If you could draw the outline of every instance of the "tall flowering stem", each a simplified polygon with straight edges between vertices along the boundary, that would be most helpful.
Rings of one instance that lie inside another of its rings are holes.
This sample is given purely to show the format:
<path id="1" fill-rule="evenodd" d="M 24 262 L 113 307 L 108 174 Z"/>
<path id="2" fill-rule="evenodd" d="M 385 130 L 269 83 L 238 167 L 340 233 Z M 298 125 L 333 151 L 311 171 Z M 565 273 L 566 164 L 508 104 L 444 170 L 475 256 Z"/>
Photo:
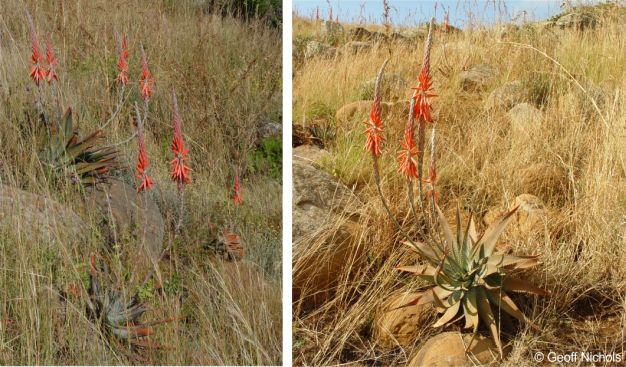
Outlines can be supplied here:
<path id="1" fill-rule="evenodd" d="M 136 171 L 136 177 L 140 180 L 140 184 L 137 188 L 137 193 L 141 192 L 145 190 L 150 190 L 153 185 L 153 180 L 148 174 L 147 169 L 148 171 L 149 164 L 145 146 L 144 133 L 144 128 L 143 123 L 139 109 L 136 102 L 135 105 L 135 110 L 137 117 L 137 132 L 138 154 L 138 159 Z"/>
<path id="2" fill-rule="evenodd" d="M 47 74 L 42 55 L 40 49 L 34 24 L 32 19 L 29 14 L 29 26 L 31 34 L 31 67 L 30 76 L 37 86 L 39 87 L 42 81 L 46 80 Z"/>
<path id="3" fill-rule="evenodd" d="M 124 96 L 125 88 L 129 81 L 128 73 L 129 71 L 128 60 L 129 54 L 126 36 L 124 34 L 118 46 L 119 51 L 117 67 L 118 71 L 118 74 L 115 80 L 118 87 L 117 94 L 118 92 L 118 98 L 115 110 L 106 122 L 101 128 L 102 130 L 112 122 L 122 109 L 124 102 Z M 141 120 L 144 121 L 147 119 L 147 115 Z"/>
<path id="4" fill-rule="evenodd" d="M 239 177 L 239 172 L 237 171 L 235 175 L 234 181 L 233 194 L 233 201 L 235 205 L 242 205 L 244 202 L 243 197 L 242 190 Z"/>
<path id="5" fill-rule="evenodd" d="M 141 96 L 144 101 L 144 119 L 147 119 L 148 112 L 149 102 L 152 96 L 153 90 L 154 81 L 151 73 L 148 67 L 147 58 L 142 44 L 141 51 L 142 69 L 140 77 L 139 88 Z"/>
<path id="6" fill-rule="evenodd" d="M 172 91 L 173 114 L 173 138 L 171 146 L 171 149 L 174 154 L 174 158 L 171 162 L 171 177 L 173 181 L 177 183 L 180 200 L 180 206 L 179 221 L 176 227 L 176 233 L 180 228 L 184 213 L 184 185 L 191 183 L 190 173 L 191 169 L 184 163 L 189 161 L 188 153 L 188 149 L 185 148 L 182 132 L 182 122 L 180 116 L 176 95 L 174 91 Z"/>
<path id="7" fill-rule="evenodd" d="M 431 99 L 436 96 L 432 92 L 432 82 L 430 74 L 430 54 L 432 43 L 432 36 L 434 24 L 434 16 L 430 22 L 429 31 L 425 47 L 422 65 L 418 78 L 418 86 L 414 88 L 414 92 L 412 97 L 413 105 L 409 112 L 417 122 L 418 127 L 417 136 L 417 148 L 418 152 L 417 161 L 417 174 L 419 191 L 420 207 L 424 211 L 423 194 L 423 155 L 425 144 L 425 137 L 426 123 L 433 123 L 432 114 L 432 108 Z"/>
<path id="8" fill-rule="evenodd" d="M 47 75 L 47 80 L 50 85 L 54 82 L 58 82 L 57 67 L 57 62 L 52 50 L 50 35 L 48 34 L 46 38 L 46 62 L 48 66 Z"/>

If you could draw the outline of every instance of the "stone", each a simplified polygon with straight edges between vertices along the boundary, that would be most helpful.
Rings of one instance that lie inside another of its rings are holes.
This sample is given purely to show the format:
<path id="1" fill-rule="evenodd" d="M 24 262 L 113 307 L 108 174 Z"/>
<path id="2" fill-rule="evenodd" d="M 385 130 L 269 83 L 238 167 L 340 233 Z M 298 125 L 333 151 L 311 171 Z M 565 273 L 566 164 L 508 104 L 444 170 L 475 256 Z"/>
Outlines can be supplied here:
<path id="1" fill-rule="evenodd" d="M 578 11 L 574 11 L 561 16 L 555 21 L 554 25 L 561 29 L 569 29 L 584 30 L 590 28 L 592 29 L 595 28 L 598 22 L 597 18 L 593 14 L 586 12 Z"/>
<path id="2" fill-rule="evenodd" d="M 406 98 L 407 88 L 407 82 L 399 73 L 384 73 L 380 84 L 381 90 L 381 96 L 382 100 L 386 101 L 402 99 Z M 359 89 L 359 97 L 363 100 L 373 100 L 376 78 L 361 83 Z"/>
<path id="3" fill-rule="evenodd" d="M 486 101 L 484 109 L 486 111 L 494 109 L 507 111 L 519 104 L 523 102 L 527 99 L 527 94 L 521 82 L 516 80 L 511 82 L 506 83 L 491 92 Z"/>
<path id="4" fill-rule="evenodd" d="M 459 75 L 459 83 L 462 89 L 467 91 L 482 90 L 496 77 L 497 73 L 494 67 L 487 64 L 480 64 L 473 67 L 466 71 L 461 72 Z"/>
<path id="5" fill-rule="evenodd" d="M 372 49 L 372 47 L 371 43 L 367 42 L 355 41 L 350 41 L 344 45 L 344 47 L 346 54 L 351 55 L 356 55 L 362 52 L 364 52 L 368 51 Z"/>
<path id="6" fill-rule="evenodd" d="M 317 166 L 325 158 L 330 157 L 330 153 L 327 151 L 316 146 L 310 145 L 301 145 L 293 149 L 293 155 L 294 159 L 298 159 L 306 161 L 312 164 Z"/>
<path id="7" fill-rule="evenodd" d="M 435 314 L 432 304 L 416 305 L 409 306 L 397 309 L 396 308 L 403 306 L 417 297 L 418 293 L 405 292 L 397 295 L 393 295 L 384 303 L 379 307 L 375 315 L 373 327 L 373 339 L 377 345 L 386 348 L 393 348 L 399 345 L 404 347 L 412 345 L 416 341 L 427 322 L 431 320 Z"/>
<path id="8" fill-rule="evenodd" d="M 387 37 L 381 32 L 370 31 L 365 28 L 361 27 L 356 27 L 350 31 L 350 36 L 351 40 L 356 41 L 380 41 L 385 39 Z"/>
<path id="9" fill-rule="evenodd" d="M 317 41 L 309 41 L 306 46 L 304 54 L 305 59 L 310 59 L 319 57 L 324 58 L 330 58 L 334 57 L 337 53 L 337 48 Z"/>
<path id="10" fill-rule="evenodd" d="M 70 208 L 48 197 L 27 192 L 11 186 L 0 184 L 0 230 L 5 231 L 15 237 L 36 244 L 47 244 L 51 246 L 78 241 L 85 239 L 88 227 L 82 219 Z"/>
<path id="11" fill-rule="evenodd" d="M 472 341 L 472 334 L 461 334 L 457 332 L 446 332 L 437 335 L 429 339 L 410 360 L 406 367 L 460 367 L 482 365 L 491 365 L 499 362 L 499 352 L 494 342 L 489 338 L 477 334 Z"/>
<path id="12" fill-rule="evenodd" d="M 257 143 L 260 143 L 262 140 L 270 138 L 282 138 L 282 124 L 269 120 L 262 122 L 260 126 L 257 131 Z"/>
<path id="13" fill-rule="evenodd" d="M 322 36 L 331 37 L 333 38 L 336 37 L 342 36 L 344 33 L 344 27 L 339 23 L 334 21 L 330 21 L 322 20 L 320 26 L 320 31 Z"/>
<path id="14" fill-rule="evenodd" d="M 137 193 L 135 188 L 119 180 L 112 179 L 106 184 L 91 188 L 87 191 L 86 206 L 99 209 L 107 224 L 105 230 L 110 242 L 114 243 L 126 239 L 131 239 L 131 243 L 136 243 L 137 247 L 134 253 L 145 255 L 147 260 L 151 258 L 155 260 L 159 257 L 163 248 L 164 222 L 158 207 L 154 201 L 149 197 L 149 193 Z"/>
<path id="15" fill-rule="evenodd" d="M 536 196 L 529 194 L 523 194 L 516 197 L 513 201 L 508 210 L 512 209 L 519 205 L 519 207 L 513 218 L 506 228 L 504 233 L 513 238 L 526 242 L 528 241 L 535 242 L 542 239 L 549 230 L 548 224 L 551 212 L 546 206 L 541 199 Z M 507 211 L 501 206 L 488 210 L 483 219 L 487 225 L 491 224 L 498 218 Z"/>
<path id="16" fill-rule="evenodd" d="M 521 103 L 516 105 L 507 112 L 511 122 L 511 130 L 516 134 L 529 135 L 536 131 L 540 128 L 543 117 L 543 113 L 531 104 L 529 103 Z"/>
<path id="17" fill-rule="evenodd" d="M 318 307 L 332 297 L 334 289 L 347 266 L 358 268 L 363 259 L 363 249 L 358 246 L 357 235 L 359 227 L 347 214 L 355 210 L 352 192 L 342 184 L 335 181 L 330 175 L 318 169 L 308 161 L 294 156 L 293 163 L 293 205 L 292 209 L 293 227 L 293 302 L 302 301 L 301 308 L 308 309 Z"/>

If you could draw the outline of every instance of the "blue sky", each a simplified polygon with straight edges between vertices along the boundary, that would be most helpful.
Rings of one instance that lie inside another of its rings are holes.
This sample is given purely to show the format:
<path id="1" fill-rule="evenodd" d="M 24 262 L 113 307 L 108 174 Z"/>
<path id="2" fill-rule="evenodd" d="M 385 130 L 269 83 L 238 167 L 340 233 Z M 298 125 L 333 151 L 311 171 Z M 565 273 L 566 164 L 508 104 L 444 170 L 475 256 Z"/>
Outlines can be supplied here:
<path id="1" fill-rule="evenodd" d="M 437 5 L 436 16 L 437 21 L 443 21 L 444 9 L 449 11 L 450 24 L 464 29 L 470 22 L 482 24 L 491 24 L 498 21 L 507 22 L 514 18 L 521 22 L 525 12 L 527 20 L 540 20 L 548 18 L 560 12 L 561 0 L 437 0 L 389 0 L 391 21 L 395 25 L 411 26 L 426 21 L 435 13 L 435 2 Z M 327 19 L 331 5 L 334 18 L 338 13 L 340 21 L 359 23 L 359 19 L 369 24 L 382 22 L 383 6 L 382 0 L 293 0 L 293 9 L 300 16 L 311 17 L 319 6 L 321 19 Z M 583 0 L 584 3 L 598 2 L 591 0 Z M 581 0 L 575 0 L 571 3 L 580 4 Z"/>

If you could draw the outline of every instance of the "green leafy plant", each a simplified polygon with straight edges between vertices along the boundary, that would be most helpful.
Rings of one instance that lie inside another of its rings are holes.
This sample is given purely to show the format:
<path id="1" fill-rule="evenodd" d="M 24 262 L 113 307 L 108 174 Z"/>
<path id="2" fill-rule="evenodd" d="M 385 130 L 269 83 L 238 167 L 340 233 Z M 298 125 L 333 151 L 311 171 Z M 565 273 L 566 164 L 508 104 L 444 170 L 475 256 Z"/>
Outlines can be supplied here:
<path id="1" fill-rule="evenodd" d="M 258 148 L 249 153 L 249 157 L 250 167 L 253 172 L 268 172 L 272 178 L 280 179 L 282 170 L 282 141 L 280 138 L 270 137 L 263 140 Z"/>
<path id="2" fill-rule="evenodd" d="M 74 124 L 72 110 L 68 108 L 58 125 L 51 130 L 51 135 L 41 154 L 41 159 L 53 175 L 59 178 L 68 178 L 74 183 L 81 183 L 85 185 L 92 185 L 106 180 L 107 174 L 118 167 L 117 152 L 113 147 L 98 147 L 98 141 L 104 135 L 100 129 L 84 138 L 80 138 L 78 127 Z"/>
<path id="3" fill-rule="evenodd" d="M 452 231 L 439 207 L 435 205 L 439 225 L 443 235 L 441 241 L 434 235 L 428 244 L 409 241 L 405 242 L 419 254 L 426 264 L 399 268 L 399 270 L 415 274 L 433 286 L 421 292 L 416 298 L 410 301 L 408 305 L 432 304 L 442 316 L 432 327 L 441 327 L 465 318 L 465 328 L 472 328 L 476 334 L 480 321 L 484 322 L 488 327 L 498 348 L 502 354 L 499 329 L 500 322 L 498 309 L 534 327 L 532 323 L 520 310 L 506 292 L 522 292 L 548 296 L 549 292 L 513 275 L 520 270 L 529 269 L 539 264 L 538 255 L 518 256 L 495 253 L 497 240 L 517 210 L 517 207 L 500 217 L 479 237 L 472 217 L 463 231 L 458 208 L 456 218 L 456 234 Z"/>

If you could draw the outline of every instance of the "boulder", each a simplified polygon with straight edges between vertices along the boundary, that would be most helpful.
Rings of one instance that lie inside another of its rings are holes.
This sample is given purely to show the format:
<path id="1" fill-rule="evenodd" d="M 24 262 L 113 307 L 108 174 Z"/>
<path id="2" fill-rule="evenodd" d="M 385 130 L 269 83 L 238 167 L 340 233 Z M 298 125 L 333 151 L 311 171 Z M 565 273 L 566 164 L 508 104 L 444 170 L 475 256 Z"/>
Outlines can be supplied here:
<path id="1" fill-rule="evenodd" d="M 293 149 L 293 158 L 306 161 L 312 164 L 317 166 L 325 157 L 329 157 L 330 155 L 327 151 L 316 146 L 310 145 L 301 145 Z"/>
<path id="2" fill-rule="evenodd" d="M 381 82 L 381 98 L 386 101 L 393 100 L 403 99 L 406 97 L 407 89 L 407 82 L 399 73 L 384 73 Z M 376 78 L 361 83 L 359 89 L 359 97 L 363 100 L 373 100 Z"/>
<path id="3" fill-rule="evenodd" d="M 489 338 L 477 334 L 473 339 L 471 334 L 461 334 L 457 332 L 446 332 L 437 335 L 429 339 L 410 360 L 407 367 L 454 367 L 484 365 L 492 365 L 499 362 L 499 352 L 494 342 Z"/>
<path id="4" fill-rule="evenodd" d="M 317 41 L 309 41 L 306 46 L 304 54 L 305 59 L 309 59 L 321 57 L 322 58 L 330 57 L 334 57 L 337 53 L 337 48 Z"/>
<path id="5" fill-rule="evenodd" d="M 464 71 L 459 74 L 459 83 L 462 89 L 467 91 L 482 90 L 496 77 L 497 73 L 495 68 L 487 64 L 480 64 L 473 67 L 466 71 Z"/>
<path id="6" fill-rule="evenodd" d="M 513 201 L 508 210 L 520 205 L 512 220 L 504 231 L 507 235 L 519 240 L 526 242 L 527 241 L 536 242 L 542 239 L 545 235 L 548 228 L 549 220 L 551 213 L 544 203 L 538 197 L 528 194 L 523 194 L 516 197 Z M 489 210 L 484 216 L 484 220 L 487 225 L 491 224 L 507 210 L 501 206 Z"/>
<path id="7" fill-rule="evenodd" d="M 523 102 L 527 99 L 527 94 L 521 82 L 519 81 L 513 81 L 504 84 L 491 92 L 486 101 L 484 109 L 486 111 L 494 109 L 508 111 L 513 107 Z"/>
<path id="8" fill-rule="evenodd" d="M 309 309 L 321 305 L 331 297 L 346 267 L 356 266 L 363 261 L 363 249 L 359 247 L 355 237 L 359 226 L 346 215 L 354 210 L 351 190 L 337 182 L 328 174 L 318 169 L 308 161 L 294 156 L 293 163 L 293 205 L 292 209 L 293 227 L 293 302 L 302 301 L 302 308 Z"/>
<path id="9" fill-rule="evenodd" d="M 380 41 L 386 38 L 385 34 L 380 32 L 370 31 L 365 28 L 361 27 L 356 27 L 350 31 L 350 36 L 351 40 L 356 41 Z"/>
<path id="10" fill-rule="evenodd" d="M 344 33 L 344 27 L 340 23 L 333 21 L 329 21 L 323 20 L 320 24 L 320 31 L 322 36 L 329 37 L 341 37 Z"/>
<path id="11" fill-rule="evenodd" d="M 106 184 L 91 188 L 87 191 L 86 206 L 98 209 L 104 218 L 106 225 L 105 230 L 110 242 L 115 243 L 123 240 L 130 239 L 130 243 L 136 243 L 137 247 L 133 253 L 145 255 L 147 260 L 151 258 L 155 260 L 160 256 L 163 246 L 164 222 L 158 207 L 154 201 L 149 197 L 149 193 L 137 193 L 135 188 L 121 181 L 112 179 Z"/>
<path id="12" fill-rule="evenodd" d="M 266 120 L 261 123 L 257 131 L 257 144 L 263 140 L 269 138 L 282 138 L 282 124 L 270 120 Z"/>
<path id="13" fill-rule="evenodd" d="M 48 197 L 34 194 L 6 185 L 0 184 L 0 230 L 4 231 L 17 238 L 34 243 L 55 245 L 68 242 L 78 241 L 85 238 L 88 228 L 84 221 L 71 209 Z"/>
<path id="14" fill-rule="evenodd" d="M 520 103 L 511 108 L 508 113 L 511 123 L 511 129 L 515 134 L 522 135 L 528 135 L 536 131 L 540 128 L 543 117 L 542 112 L 529 103 Z"/>
<path id="15" fill-rule="evenodd" d="M 587 12 L 579 11 L 574 11 L 569 13 L 568 13 L 561 16 L 555 21 L 554 25 L 561 29 L 569 29 L 584 30 L 590 28 L 592 29 L 596 27 L 598 21 L 595 15 Z"/>
<path id="16" fill-rule="evenodd" d="M 356 55 L 362 52 L 370 51 L 372 47 L 371 43 L 367 42 L 357 41 L 350 41 L 344 45 L 344 49 L 347 55 Z"/>
<path id="17" fill-rule="evenodd" d="M 417 297 L 418 293 L 407 293 L 409 292 L 391 296 L 388 301 L 382 304 L 376 312 L 373 327 L 373 340 L 380 346 L 387 348 L 397 347 L 399 345 L 404 347 L 412 345 L 417 339 L 427 323 L 435 314 L 432 304 L 416 305 L 396 309 L 403 306 Z"/>

